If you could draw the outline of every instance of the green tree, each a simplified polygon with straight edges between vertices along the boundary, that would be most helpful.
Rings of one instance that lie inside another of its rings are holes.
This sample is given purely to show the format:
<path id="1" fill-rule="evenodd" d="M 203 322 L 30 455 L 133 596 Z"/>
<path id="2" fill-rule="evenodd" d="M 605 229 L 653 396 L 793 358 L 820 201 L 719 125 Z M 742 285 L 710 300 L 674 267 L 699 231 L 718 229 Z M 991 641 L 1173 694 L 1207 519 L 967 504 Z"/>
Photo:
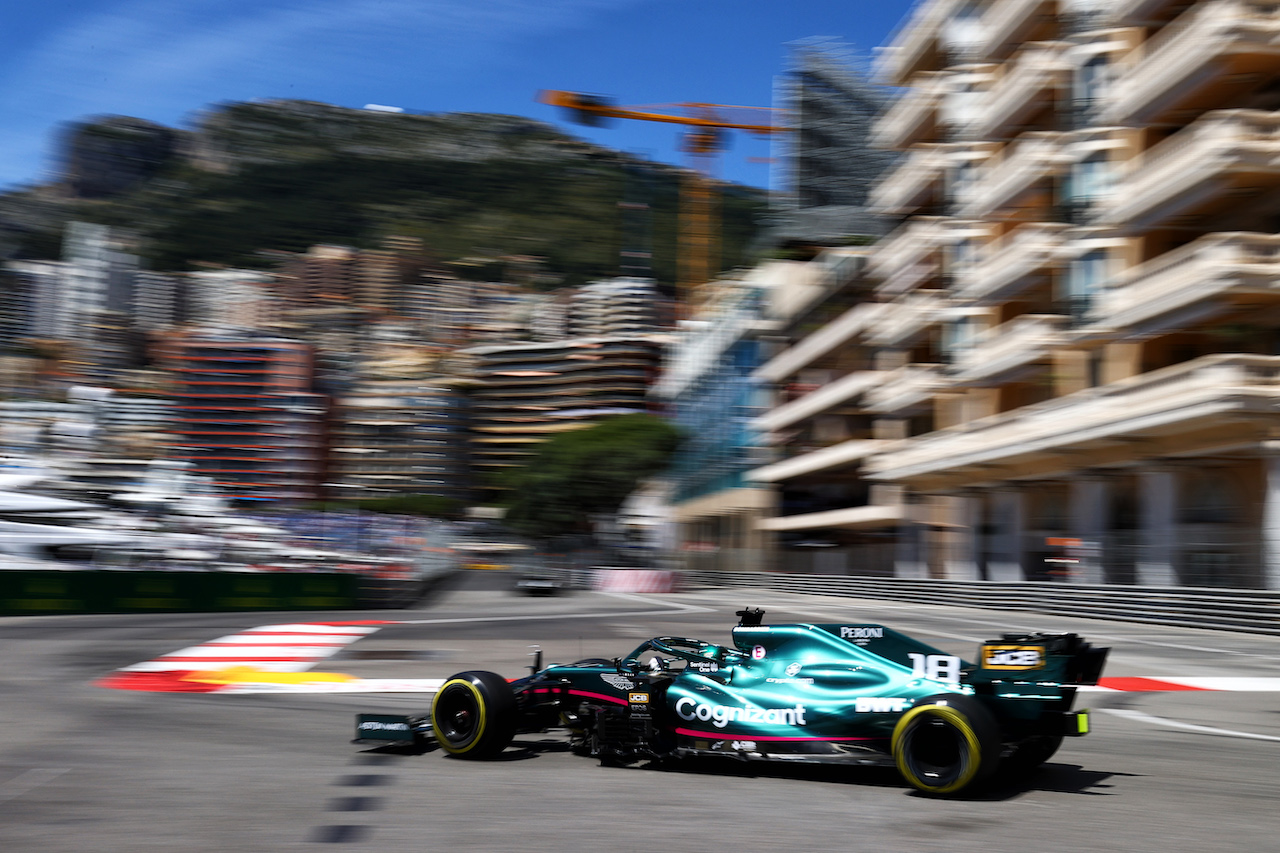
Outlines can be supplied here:
<path id="1" fill-rule="evenodd" d="M 512 490 L 504 523 L 518 532 L 539 538 L 589 531 L 589 515 L 615 512 L 641 481 L 663 470 L 680 441 L 679 430 L 663 419 L 646 413 L 612 418 L 592 427 L 559 435 L 543 444 L 531 463 L 510 478 Z"/>

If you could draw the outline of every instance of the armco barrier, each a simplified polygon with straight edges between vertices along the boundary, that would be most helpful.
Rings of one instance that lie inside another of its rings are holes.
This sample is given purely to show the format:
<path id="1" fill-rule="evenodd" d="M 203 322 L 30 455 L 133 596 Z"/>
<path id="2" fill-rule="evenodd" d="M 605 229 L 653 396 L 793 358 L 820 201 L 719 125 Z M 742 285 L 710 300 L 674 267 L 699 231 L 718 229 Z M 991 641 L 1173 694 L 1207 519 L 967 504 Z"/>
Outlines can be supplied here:
<path id="1" fill-rule="evenodd" d="M 221 611 L 350 609 L 359 605 L 359 577 L 350 573 L 259 573 L 10 570 L 0 571 L 0 615 L 32 615 L 86 613 L 161 612 L 214 612 Z"/>
<path id="2" fill-rule="evenodd" d="M 1043 613 L 1200 628 L 1280 635 L 1280 592 L 1180 587 L 1151 587 L 1028 582 L 963 581 L 751 572 L 691 571 L 682 573 L 682 588 L 705 586 L 880 599 Z"/>

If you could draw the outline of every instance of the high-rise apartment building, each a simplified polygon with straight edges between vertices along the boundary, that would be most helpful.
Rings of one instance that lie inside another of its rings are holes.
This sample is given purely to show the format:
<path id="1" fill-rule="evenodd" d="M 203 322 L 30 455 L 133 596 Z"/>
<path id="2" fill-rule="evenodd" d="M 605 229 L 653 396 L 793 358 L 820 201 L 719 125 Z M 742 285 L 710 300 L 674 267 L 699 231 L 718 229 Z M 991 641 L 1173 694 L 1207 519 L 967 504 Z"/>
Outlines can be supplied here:
<path id="1" fill-rule="evenodd" d="M 314 356 L 310 346 L 299 341 L 261 336 L 222 334 L 206 330 L 168 335 L 157 348 L 162 366 L 172 374 L 172 431 L 174 435 L 173 457 L 193 463 L 193 473 L 211 478 L 229 498 L 241 500 L 266 501 L 301 501 L 318 499 L 325 472 L 325 396 L 313 393 Z"/>
<path id="2" fill-rule="evenodd" d="M 467 450 L 466 397 L 455 388 L 448 377 L 394 377 L 385 374 L 377 378 L 368 375 L 353 383 L 336 399 L 327 493 L 333 497 L 363 497 L 399 494 L 430 494 L 464 500 L 470 489 Z"/>
<path id="3" fill-rule="evenodd" d="M 148 271 L 138 271 L 132 307 L 133 322 L 138 330 L 145 333 L 163 331 L 178 325 L 187 318 L 188 312 L 186 297 L 189 289 L 187 281 L 179 274 Z"/>
<path id="4" fill-rule="evenodd" d="M 281 301 L 273 288 L 273 275 L 259 271 L 240 269 L 223 269 L 189 273 L 187 277 L 188 307 L 188 319 L 195 325 L 212 328 L 254 330 L 264 330 L 279 322 L 281 315 Z"/>
<path id="5" fill-rule="evenodd" d="M 1047 579 L 1158 585 L 1280 587 L 1280 462 L 1275 384 L 1280 368 L 1280 281 L 1274 261 L 1279 235 L 1280 19 L 1273 6 L 1240 0 L 1165 2 L 1161 0 L 925 0 L 878 58 L 883 79 L 906 90 L 875 127 L 874 140 L 905 155 L 873 192 L 873 204 L 899 224 L 874 250 L 868 268 L 877 281 L 876 365 L 884 374 L 874 393 L 875 435 L 892 441 L 864 463 L 870 478 L 905 489 L 918 546 L 899 562 L 899 573 L 998 580 Z M 1065 542 L 1081 563 L 1055 563 Z"/>
<path id="6" fill-rule="evenodd" d="M 325 489 L 330 497 L 364 497 L 395 494 L 429 494 L 464 499 L 469 492 L 467 400 L 456 378 L 441 372 L 440 351 L 419 343 L 416 332 L 402 322 L 384 320 L 368 324 L 347 367 L 347 380 L 334 389 L 329 470 Z"/>
<path id="7" fill-rule="evenodd" d="M 566 317 L 569 337 L 643 334 L 653 332 L 658 328 L 662 305 L 666 299 L 659 294 L 653 279 L 618 277 L 614 279 L 595 282 L 578 288 L 569 295 Z"/>
<path id="8" fill-rule="evenodd" d="M 773 225 L 765 239 L 775 243 L 798 242 L 806 244 L 837 245 L 853 235 L 878 235 L 884 224 L 867 210 L 868 192 L 897 158 L 895 152 L 871 147 L 868 143 L 872 127 L 888 101 L 884 89 L 869 82 L 850 48 L 834 39 L 818 37 L 791 43 L 788 67 L 774 82 L 774 105 L 786 114 L 793 132 L 775 135 L 771 181 Z"/>
<path id="9" fill-rule="evenodd" d="M 587 427 L 611 415 L 646 412 L 650 407 L 645 394 L 658 373 L 661 341 L 653 336 L 574 338 L 538 343 L 522 342 L 473 347 L 461 354 L 473 360 L 473 375 L 477 385 L 472 392 L 472 465 L 481 487 L 491 486 L 495 476 L 528 463 L 540 443 L 559 433 Z"/>

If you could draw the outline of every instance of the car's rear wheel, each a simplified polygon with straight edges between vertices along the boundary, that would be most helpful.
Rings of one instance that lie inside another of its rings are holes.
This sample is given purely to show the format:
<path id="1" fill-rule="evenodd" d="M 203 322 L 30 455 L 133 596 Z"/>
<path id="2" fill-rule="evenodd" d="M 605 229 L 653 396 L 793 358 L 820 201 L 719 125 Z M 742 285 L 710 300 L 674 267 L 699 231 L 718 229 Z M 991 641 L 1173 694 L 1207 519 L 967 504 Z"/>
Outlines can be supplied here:
<path id="1" fill-rule="evenodd" d="M 943 796 L 959 794 L 971 790 L 994 773 L 1000 759 L 1001 745 L 998 726 L 990 712 L 978 701 L 967 696 L 942 694 L 921 701 L 902 715 L 893 732 L 891 749 L 898 769 L 908 783 L 927 794 Z"/>
<path id="2" fill-rule="evenodd" d="M 1018 744 L 1011 753 L 1001 760 L 1001 775 L 1015 778 L 1026 774 L 1048 761 L 1056 752 L 1063 742 L 1063 735 L 1044 735 L 1030 738 Z"/>
<path id="3" fill-rule="evenodd" d="M 436 694 L 431 711 L 432 730 L 442 749 L 458 757 L 473 759 L 489 758 L 499 753 L 511 743 L 516 730 L 516 711 L 514 695 L 507 681 L 495 673 L 480 671 L 458 673 L 447 680 Z"/>

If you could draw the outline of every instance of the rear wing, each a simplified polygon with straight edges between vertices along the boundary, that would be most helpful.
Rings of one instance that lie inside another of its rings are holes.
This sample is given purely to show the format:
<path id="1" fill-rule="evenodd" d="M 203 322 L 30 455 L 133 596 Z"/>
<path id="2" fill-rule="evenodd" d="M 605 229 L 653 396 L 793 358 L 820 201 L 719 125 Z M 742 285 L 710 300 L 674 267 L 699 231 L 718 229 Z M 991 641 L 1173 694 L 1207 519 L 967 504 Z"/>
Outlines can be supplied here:
<path id="1" fill-rule="evenodd" d="M 1005 633 L 1000 639 L 986 642 L 979 649 L 978 672 L 992 678 L 1003 678 L 1011 675 L 1037 681 L 1054 681 L 1064 685 L 1096 685 L 1102 674 L 1109 648 L 1093 646 L 1074 633 L 1049 634 L 1036 632 L 1023 634 Z"/>

